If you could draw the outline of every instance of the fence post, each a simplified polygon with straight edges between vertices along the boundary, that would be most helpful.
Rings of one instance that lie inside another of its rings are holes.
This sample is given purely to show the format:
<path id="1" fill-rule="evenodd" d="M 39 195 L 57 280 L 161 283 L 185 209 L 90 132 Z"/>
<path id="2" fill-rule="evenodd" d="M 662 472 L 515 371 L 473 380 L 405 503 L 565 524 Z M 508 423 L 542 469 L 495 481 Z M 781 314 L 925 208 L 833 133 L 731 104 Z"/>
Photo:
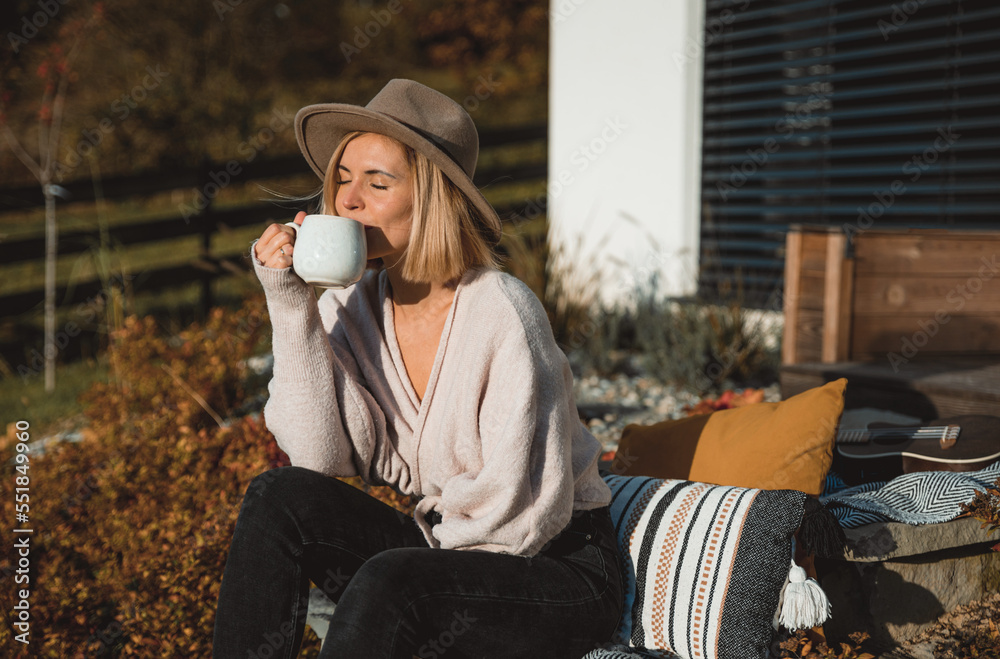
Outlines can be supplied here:
<path id="1" fill-rule="evenodd" d="M 211 163 L 207 158 L 202 161 L 199 186 L 199 192 L 206 198 L 206 204 L 204 209 L 200 211 L 195 221 L 199 222 L 200 245 L 199 256 L 202 266 L 202 272 L 200 278 L 201 288 L 197 313 L 201 319 L 207 318 L 208 312 L 214 302 L 212 288 L 212 284 L 215 274 L 212 270 L 211 240 L 216 228 L 216 220 L 213 208 L 213 201 L 219 190 L 209 196 L 209 185 L 218 186 L 210 180 Z"/>

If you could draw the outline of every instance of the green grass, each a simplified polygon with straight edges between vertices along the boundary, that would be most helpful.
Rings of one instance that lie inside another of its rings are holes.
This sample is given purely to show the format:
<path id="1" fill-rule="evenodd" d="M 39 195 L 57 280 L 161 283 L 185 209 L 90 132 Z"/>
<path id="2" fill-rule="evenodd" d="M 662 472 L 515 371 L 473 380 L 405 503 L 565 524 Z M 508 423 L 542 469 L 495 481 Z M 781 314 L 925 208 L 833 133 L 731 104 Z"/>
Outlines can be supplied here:
<path id="1" fill-rule="evenodd" d="M 41 336 L 43 321 L 41 305 L 19 316 L 0 318 L 0 342 L 21 347 L 6 362 L 0 358 L 0 402 L 15 420 L 23 417 L 33 424 L 49 424 L 80 412 L 77 396 L 106 371 L 96 358 L 106 344 L 108 327 L 120 325 L 122 315 L 153 315 L 168 333 L 178 333 L 196 319 L 201 292 L 199 283 L 157 292 L 141 291 L 141 274 L 147 271 L 191 262 L 201 252 L 200 235 L 128 246 L 100 240 L 102 229 L 181 215 L 180 204 L 191 204 L 192 190 L 175 190 L 159 194 L 113 202 L 91 203 L 60 203 L 56 209 L 60 233 L 91 232 L 93 245 L 88 251 L 60 256 L 57 262 L 57 279 L 60 292 L 77 283 L 122 278 L 135 282 L 138 293 L 131 291 L 119 299 L 119 308 L 114 314 L 97 304 L 69 305 L 58 308 L 56 326 L 59 331 L 74 322 L 82 331 L 66 354 L 60 354 L 57 372 L 57 390 L 50 396 L 44 394 L 42 373 L 24 378 L 20 373 L 32 365 L 34 354 L 42 352 Z M 508 267 L 543 296 L 545 252 L 546 218 L 541 216 L 508 226 L 505 245 L 511 255 Z M 272 200 L 269 190 L 296 195 L 311 193 L 319 182 L 311 174 L 240 183 L 225 187 L 212 203 L 219 210 Z M 34 261 L 0 266 L 0 294 L 39 289 L 44 285 L 44 261 L 40 258 Z M 250 244 L 264 228 L 264 224 L 230 229 L 223 227 L 212 236 L 211 255 L 235 260 L 245 258 Z M 544 161 L 546 155 L 544 142 L 490 148 L 483 153 L 479 169 Z M 44 236 L 44 211 L 36 210 L 0 213 L 0 241 Z M 257 280 L 249 273 L 216 279 L 213 283 L 213 305 L 236 309 L 245 297 L 261 292 Z M 499 206 L 545 196 L 545 181 L 518 183 L 498 180 L 485 191 L 491 202 Z M 64 364 L 70 353 L 83 355 L 83 362 Z M 25 336 L 37 337 L 27 343 Z"/>
<path id="2" fill-rule="evenodd" d="M 140 200 L 132 199 L 114 203 L 94 204 L 71 204 L 57 207 L 57 220 L 61 234 L 79 231 L 92 232 L 92 244 L 87 251 L 57 257 L 56 278 L 59 286 L 93 279 L 98 276 L 102 261 L 110 264 L 112 275 L 187 263 L 199 254 L 201 237 L 196 234 L 175 239 L 129 245 L 101 242 L 101 228 L 135 224 L 175 216 L 181 221 L 181 204 L 191 204 L 192 192 L 179 190 Z M 0 267 L 0 294 L 37 289 L 44 285 L 44 260 L 40 254 L 37 260 L 15 263 Z M 30 212 L 0 214 L 0 239 L 11 240 L 44 236 L 44 213 L 41 209 Z M 221 230 L 212 236 L 212 255 L 222 256 L 243 253 L 264 226 L 251 226 L 230 230 Z M 255 182 L 226 187 L 213 202 L 213 207 L 218 210 L 259 203 L 271 197 Z M 268 185 L 282 190 L 305 191 L 316 179 L 300 176 L 266 181 Z M 284 211 L 275 207 L 276 217 Z"/>
<path id="3" fill-rule="evenodd" d="M 57 219 L 60 233 L 92 232 L 92 243 L 87 251 L 61 255 L 57 258 L 56 279 L 60 289 L 75 282 L 84 282 L 98 278 L 103 270 L 112 276 L 189 263 L 201 252 L 201 237 L 197 234 L 174 239 L 130 245 L 101 242 L 101 229 L 177 216 L 180 222 L 181 204 L 192 204 L 193 194 L 190 190 L 176 190 L 144 198 L 94 204 L 60 204 L 57 208 Z M 261 187 L 262 182 L 268 189 L 295 194 L 311 192 L 319 181 L 312 174 L 235 184 L 225 187 L 213 201 L 213 209 L 224 210 L 271 200 L 272 196 Z M 44 259 L 40 256 L 35 260 L 0 266 L 0 295 L 38 289 L 44 286 Z M 32 211 L 0 213 L 0 241 L 44 236 L 44 213 L 41 208 Z M 264 224 L 217 231 L 212 237 L 211 254 L 218 257 L 242 256 L 264 228 Z M 484 153 L 480 169 L 496 166 L 540 161 L 545 158 L 544 143 L 530 143 L 492 149 Z M 545 195 L 545 182 L 513 183 L 498 180 L 486 190 L 489 200 L 498 206 L 533 198 Z M 291 219 L 294 212 L 275 206 L 275 220 Z"/>
<path id="4" fill-rule="evenodd" d="M 39 434 L 55 430 L 60 424 L 82 413 L 83 407 L 78 398 L 98 379 L 107 377 L 107 365 L 102 358 L 63 365 L 57 368 L 56 387 L 52 394 L 44 391 L 44 375 L 40 373 L 26 378 L 11 376 L 0 379 L 0 406 L 5 412 L 5 425 L 23 420 L 31 424 L 34 438 L 39 438 Z"/>

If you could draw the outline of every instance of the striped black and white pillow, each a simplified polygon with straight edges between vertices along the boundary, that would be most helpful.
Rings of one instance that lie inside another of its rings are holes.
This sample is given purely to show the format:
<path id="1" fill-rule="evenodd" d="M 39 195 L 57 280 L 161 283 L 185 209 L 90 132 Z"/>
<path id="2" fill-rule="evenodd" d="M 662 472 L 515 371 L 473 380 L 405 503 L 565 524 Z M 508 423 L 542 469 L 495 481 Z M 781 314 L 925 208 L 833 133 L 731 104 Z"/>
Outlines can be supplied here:
<path id="1" fill-rule="evenodd" d="M 772 622 L 789 569 L 792 552 L 792 537 L 802 520 L 805 493 L 788 490 L 773 491 L 711 485 L 685 481 L 605 475 L 613 494 L 611 512 L 616 529 L 626 586 L 625 608 L 617 642 L 650 651 L 665 650 L 686 659 L 759 659 L 766 656 L 773 633 Z"/>

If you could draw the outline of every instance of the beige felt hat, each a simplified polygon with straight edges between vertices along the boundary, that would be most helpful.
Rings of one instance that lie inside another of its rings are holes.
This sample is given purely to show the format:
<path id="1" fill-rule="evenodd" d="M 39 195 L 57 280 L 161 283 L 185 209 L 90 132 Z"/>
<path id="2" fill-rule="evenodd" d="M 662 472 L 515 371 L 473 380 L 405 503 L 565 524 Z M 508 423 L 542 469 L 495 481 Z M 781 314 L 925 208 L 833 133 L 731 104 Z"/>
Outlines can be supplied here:
<path id="1" fill-rule="evenodd" d="M 472 119 L 462 106 L 445 95 L 415 81 L 404 79 L 393 79 L 364 107 L 355 105 L 332 103 L 306 106 L 296 113 L 295 124 L 297 141 L 308 163 L 321 179 L 338 144 L 345 135 L 354 131 L 378 133 L 395 139 L 422 154 L 438 167 L 472 202 L 486 222 L 481 228 L 484 237 L 494 244 L 499 242 L 503 230 L 496 212 L 472 181 L 478 157 L 479 137 Z"/>

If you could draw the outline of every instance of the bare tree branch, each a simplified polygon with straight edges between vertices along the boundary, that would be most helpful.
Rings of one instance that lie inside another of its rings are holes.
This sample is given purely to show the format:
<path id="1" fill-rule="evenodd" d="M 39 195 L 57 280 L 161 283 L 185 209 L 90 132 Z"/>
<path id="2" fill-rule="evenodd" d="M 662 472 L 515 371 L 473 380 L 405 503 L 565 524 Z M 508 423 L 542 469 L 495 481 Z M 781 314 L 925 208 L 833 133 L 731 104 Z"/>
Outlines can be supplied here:
<path id="1" fill-rule="evenodd" d="M 39 182 L 42 183 L 42 171 L 39 165 L 27 152 L 23 147 L 8 125 L 5 123 L 0 125 L 3 131 L 5 137 L 12 150 L 19 159 Z"/>
<path id="2" fill-rule="evenodd" d="M 220 427 L 225 427 L 225 423 L 221 416 L 216 412 L 208 402 L 182 379 L 175 371 L 165 364 L 161 364 L 162 369 L 167 372 L 183 390 L 191 396 L 216 422 Z"/>
<path id="3" fill-rule="evenodd" d="M 49 128 L 48 143 L 44 151 L 40 153 L 40 158 L 44 157 L 43 166 L 44 171 L 48 172 L 51 179 L 51 169 L 58 147 L 60 139 L 60 132 L 70 76 L 73 61 L 79 52 L 85 36 L 98 20 L 99 15 L 95 14 L 87 22 L 79 32 L 70 50 L 65 59 L 65 65 L 61 73 L 57 89 L 55 93 L 55 100 L 52 111 L 51 123 Z"/>
<path id="4" fill-rule="evenodd" d="M 49 89 L 48 83 L 45 85 L 39 112 L 38 123 L 39 128 L 38 135 L 38 161 L 43 177 L 50 174 L 47 153 L 47 149 L 50 143 L 51 125 L 51 113 L 46 120 L 42 114 L 46 108 L 51 106 L 54 93 L 54 89 Z M 51 176 L 47 176 L 46 180 L 42 181 L 43 185 L 51 180 Z"/>

